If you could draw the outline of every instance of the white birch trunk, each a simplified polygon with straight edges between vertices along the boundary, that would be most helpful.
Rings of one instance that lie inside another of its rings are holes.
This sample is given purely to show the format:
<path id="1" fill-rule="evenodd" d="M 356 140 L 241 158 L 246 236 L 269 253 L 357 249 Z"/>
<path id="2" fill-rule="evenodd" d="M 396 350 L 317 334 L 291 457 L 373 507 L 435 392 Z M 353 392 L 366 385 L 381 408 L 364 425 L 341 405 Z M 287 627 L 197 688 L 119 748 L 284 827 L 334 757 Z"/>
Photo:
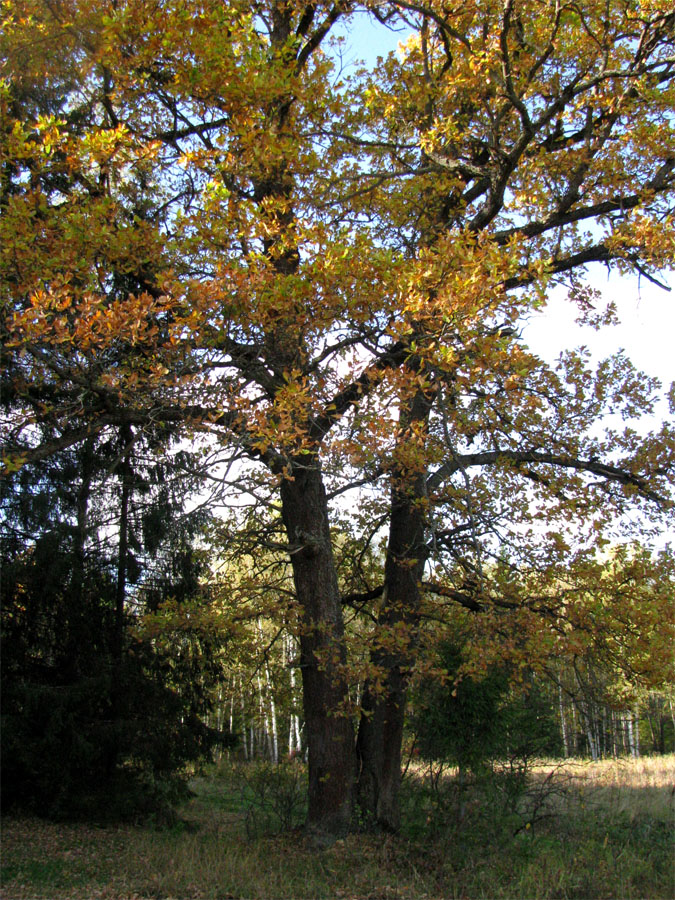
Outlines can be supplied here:
<path id="1" fill-rule="evenodd" d="M 636 754 L 636 758 L 640 758 L 641 754 L 640 744 L 639 725 L 639 713 L 637 705 L 634 711 L 634 734 Z"/>
<path id="2" fill-rule="evenodd" d="M 260 671 L 258 670 L 256 678 L 258 689 L 258 717 L 260 725 L 260 736 L 262 745 L 267 745 L 267 755 L 271 757 L 270 725 L 268 711 L 263 692 L 262 680 L 260 675 Z"/>
<path id="3" fill-rule="evenodd" d="M 276 706 L 270 669 L 268 660 L 265 656 L 264 666 L 265 678 L 265 717 L 270 758 L 274 764 L 278 764 L 279 759 L 278 746 L 278 732 Z M 261 649 L 262 649 L 264 638 L 261 620 L 259 618 L 256 623 Z M 258 673 L 258 680 L 260 684 L 260 676 Z"/>
<path id="4" fill-rule="evenodd" d="M 241 676 L 238 681 L 239 687 L 240 706 L 241 714 L 242 746 L 243 746 L 244 760 L 248 762 L 250 758 L 247 737 L 247 730 L 244 697 Z"/>
<path id="5" fill-rule="evenodd" d="M 269 682 L 269 671 L 267 671 L 270 712 L 272 748 L 272 762 L 277 765 L 279 761 L 278 742 L 278 731 L 276 710 L 276 706 L 273 693 Z"/>
<path id="6" fill-rule="evenodd" d="M 301 751 L 299 716 L 293 711 L 297 708 L 296 685 L 296 680 L 295 671 L 293 663 L 293 653 L 292 638 L 289 634 L 286 646 L 287 663 L 289 667 L 290 693 L 291 708 L 289 728 L 289 739 L 288 746 L 289 758 Z"/>
<path id="7" fill-rule="evenodd" d="M 640 756 L 639 745 L 639 738 L 637 732 L 637 718 L 632 712 L 628 712 L 626 716 L 626 726 L 630 753 L 633 758 L 637 758 Z"/>
<path id="8" fill-rule="evenodd" d="M 572 704 L 572 719 L 574 742 L 574 753 L 577 754 L 578 744 L 578 738 L 577 709 L 576 703 L 573 699 Z"/>
<path id="9" fill-rule="evenodd" d="M 559 702 L 559 710 L 562 736 L 564 753 L 565 758 L 569 758 L 569 746 L 567 729 L 566 725 L 563 698 L 562 686 L 559 682 L 558 688 Z"/>
<path id="10" fill-rule="evenodd" d="M 591 712 L 588 704 L 585 703 L 580 706 L 580 710 L 588 743 L 591 758 L 596 762 L 599 758 L 599 750 L 598 746 L 597 733 Z"/>

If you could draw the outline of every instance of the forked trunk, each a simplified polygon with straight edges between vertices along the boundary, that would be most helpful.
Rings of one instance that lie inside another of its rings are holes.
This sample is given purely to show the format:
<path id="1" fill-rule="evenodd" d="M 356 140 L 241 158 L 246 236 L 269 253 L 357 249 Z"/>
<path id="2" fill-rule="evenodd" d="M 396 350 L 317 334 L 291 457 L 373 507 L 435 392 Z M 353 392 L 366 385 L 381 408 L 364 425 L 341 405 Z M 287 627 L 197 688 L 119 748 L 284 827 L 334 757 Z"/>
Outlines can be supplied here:
<path id="1" fill-rule="evenodd" d="M 319 839 L 329 841 L 346 833 L 351 823 L 354 762 L 354 743 L 353 730 L 347 707 L 348 693 L 344 667 L 346 662 L 342 609 L 330 538 L 327 502 L 318 461 L 311 460 L 293 471 L 293 480 L 285 479 L 281 486 L 282 513 L 291 548 L 291 558 L 297 599 L 304 615 L 300 640 L 304 711 L 309 754 L 308 831 Z"/>

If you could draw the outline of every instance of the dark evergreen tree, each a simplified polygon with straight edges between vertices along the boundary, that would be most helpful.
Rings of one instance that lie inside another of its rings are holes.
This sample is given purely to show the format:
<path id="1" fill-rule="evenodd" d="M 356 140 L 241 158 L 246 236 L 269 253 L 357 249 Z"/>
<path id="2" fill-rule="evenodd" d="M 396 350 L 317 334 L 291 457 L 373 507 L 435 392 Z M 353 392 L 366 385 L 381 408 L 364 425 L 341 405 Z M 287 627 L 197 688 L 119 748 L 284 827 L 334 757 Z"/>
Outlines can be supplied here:
<path id="1" fill-rule="evenodd" d="M 557 724 L 551 699 L 546 695 L 545 686 L 530 676 L 527 683 L 513 687 L 511 673 L 506 665 L 491 666 L 481 677 L 461 674 L 464 659 L 462 639 L 444 641 L 438 652 L 438 665 L 446 674 L 446 678 L 429 677 L 421 681 L 414 695 L 411 723 L 416 734 L 421 756 L 426 759 L 444 761 L 459 767 L 460 771 L 480 772 L 496 760 L 514 760 L 526 762 L 535 756 L 556 755 L 560 752 Z"/>
<path id="2" fill-rule="evenodd" d="M 218 676 L 218 640 L 182 629 L 176 639 L 159 642 L 133 636 L 130 629 L 137 615 L 170 599 L 182 605 L 199 603 L 201 559 L 194 543 L 204 519 L 200 514 L 185 515 L 182 509 L 186 486 L 155 463 L 145 440 L 118 433 L 50 458 L 46 463 L 24 466 L 12 477 L 0 482 L 2 576 L 2 783 L 5 808 L 17 805 L 48 816 L 126 816 L 166 809 L 184 788 L 185 763 L 207 758 L 214 744 L 225 738 L 203 724 L 210 704 L 210 687 Z M 187 459 L 177 456 L 176 467 Z"/>

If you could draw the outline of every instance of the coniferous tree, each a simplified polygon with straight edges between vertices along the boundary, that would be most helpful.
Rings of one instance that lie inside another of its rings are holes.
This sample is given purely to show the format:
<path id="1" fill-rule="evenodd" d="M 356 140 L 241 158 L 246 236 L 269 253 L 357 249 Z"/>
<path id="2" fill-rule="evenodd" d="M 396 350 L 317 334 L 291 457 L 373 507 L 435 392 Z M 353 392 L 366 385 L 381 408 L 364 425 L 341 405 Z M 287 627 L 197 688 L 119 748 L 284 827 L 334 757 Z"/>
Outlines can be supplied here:
<path id="1" fill-rule="evenodd" d="M 202 522 L 199 514 L 180 519 L 183 496 L 162 478 L 161 467 L 141 465 L 139 448 L 121 447 L 114 434 L 109 441 L 87 441 L 81 448 L 52 457 L 49 462 L 26 466 L 2 484 L 2 721 L 3 797 L 8 808 L 14 804 L 48 815 L 127 816 L 164 808 L 181 793 L 185 765 L 208 757 L 214 744 L 227 738 L 205 724 L 223 642 L 184 627 L 164 635 L 162 642 L 137 636 L 133 627 L 140 614 L 170 601 L 183 610 L 200 603 L 202 562 L 194 542 Z"/>

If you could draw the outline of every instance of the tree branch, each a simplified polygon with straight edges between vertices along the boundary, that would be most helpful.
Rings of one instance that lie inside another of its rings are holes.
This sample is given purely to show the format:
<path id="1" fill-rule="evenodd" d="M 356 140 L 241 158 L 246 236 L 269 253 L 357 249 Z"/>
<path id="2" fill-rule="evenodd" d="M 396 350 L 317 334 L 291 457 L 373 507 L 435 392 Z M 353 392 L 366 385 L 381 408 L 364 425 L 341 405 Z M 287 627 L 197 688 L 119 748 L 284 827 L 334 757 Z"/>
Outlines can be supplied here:
<path id="1" fill-rule="evenodd" d="M 501 462 L 526 463 L 537 463 L 588 472 L 610 481 L 637 488 L 641 494 L 651 501 L 664 505 L 670 502 L 649 487 L 646 478 L 616 466 L 593 459 L 585 460 L 560 454 L 548 453 L 540 451 L 495 450 L 468 454 L 462 454 L 445 463 L 428 478 L 427 486 L 430 491 L 437 489 L 443 481 L 462 469 L 478 466 L 494 465 Z"/>

